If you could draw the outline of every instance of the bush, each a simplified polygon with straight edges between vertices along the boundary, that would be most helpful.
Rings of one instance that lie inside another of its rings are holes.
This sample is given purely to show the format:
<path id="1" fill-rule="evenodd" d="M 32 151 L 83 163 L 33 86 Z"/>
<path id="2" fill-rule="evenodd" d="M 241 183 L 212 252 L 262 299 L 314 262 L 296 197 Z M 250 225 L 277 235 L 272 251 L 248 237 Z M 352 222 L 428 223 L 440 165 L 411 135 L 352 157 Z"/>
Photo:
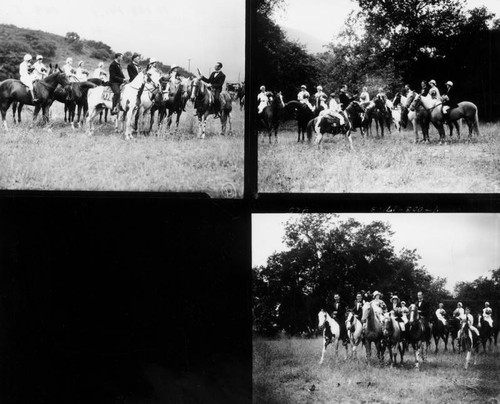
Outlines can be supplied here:
<path id="1" fill-rule="evenodd" d="M 111 57 L 109 53 L 106 51 L 102 49 L 97 50 L 96 48 L 96 50 L 92 50 L 90 53 L 90 57 L 101 60 L 106 60 L 110 58 Z"/>
<path id="2" fill-rule="evenodd" d="M 76 41 L 71 44 L 70 49 L 75 52 L 81 54 L 83 51 L 83 43 L 80 41 Z"/>

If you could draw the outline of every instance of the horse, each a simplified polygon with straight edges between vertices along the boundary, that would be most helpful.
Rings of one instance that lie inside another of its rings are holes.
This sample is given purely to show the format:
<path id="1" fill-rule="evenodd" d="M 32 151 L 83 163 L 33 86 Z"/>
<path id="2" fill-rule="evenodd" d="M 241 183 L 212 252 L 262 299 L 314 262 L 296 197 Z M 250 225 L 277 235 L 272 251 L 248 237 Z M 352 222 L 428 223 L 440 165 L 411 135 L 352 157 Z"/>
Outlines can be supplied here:
<path id="1" fill-rule="evenodd" d="M 285 104 L 285 109 L 288 113 L 292 114 L 297 121 L 298 135 L 297 142 L 300 142 L 301 134 L 303 143 L 305 135 L 307 132 L 307 128 L 308 124 L 315 116 L 314 111 L 306 104 L 300 102 L 296 100 L 292 100 Z"/>
<path id="2" fill-rule="evenodd" d="M 472 134 L 475 130 L 477 136 L 479 136 L 479 131 L 478 110 L 475 104 L 467 101 L 458 103 L 457 107 L 450 109 L 447 120 L 442 111 L 442 101 L 435 100 L 428 96 L 424 97 L 418 94 L 413 102 L 415 106 L 420 105 L 427 110 L 430 115 L 430 120 L 434 125 L 438 131 L 440 138 L 440 143 L 445 142 L 445 135 L 444 124 L 447 123 L 450 128 L 450 137 L 452 137 L 453 131 L 453 125 L 456 127 L 458 135 L 458 139 L 460 139 L 459 127 L 457 123 L 458 120 L 463 118 L 467 124 L 469 129 L 469 140 L 472 136 Z"/>
<path id="3" fill-rule="evenodd" d="M 478 352 L 479 344 L 479 338 L 475 332 L 471 331 L 468 323 L 466 322 L 463 327 L 462 330 L 459 342 L 460 349 L 466 352 L 466 359 L 464 368 L 467 370 L 472 355 L 473 357 L 475 366 L 477 362 L 476 357 L 476 353 Z"/>
<path id="4" fill-rule="evenodd" d="M 108 110 L 111 110 L 113 106 L 113 93 L 110 87 L 106 86 L 98 86 L 88 90 L 87 99 L 88 110 L 87 121 L 87 134 L 91 136 L 94 132 L 94 127 L 93 122 L 98 113 L 102 116 L 103 110 L 106 110 L 106 115 Z M 118 117 L 115 117 L 115 131 L 118 132 Z"/>
<path id="5" fill-rule="evenodd" d="M 241 112 L 244 108 L 245 100 L 245 87 L 243 83 L 238 90 L 237 95 L 237 99 L 239 100 L 240 110 Z"/>
<path id="6" fill-rule="evenodd" d="M 97 85 L 89 81 L 85 81 L 81 82 L 71 82 L 65 87 L 59 86 L 54 93 L 54 100 L 61 102 L 65 105 L 64 112 L 64 122 L 69 122 L 74 129 L 75 110 L 78 108 L 77 120 L 76 121 L 79 125 L 84 123 L 85 117 L 88 111 L 88 105 L 87 98 L 88 90 L 97 86 Z M 72 97 L 71 101 L 67 99 L 69 88 L 71 91 Z M 83 109 L 83 115 L 81 114 Z"/>
<path id="7" fill-rule="evenodd" d="M 415 138 L 415 143 L 419 143 L 418 136 L 418 129 L 417 124 L 420 124 L 421 129 L 423 137 L 422 142 L 429 142 L 430 113 L 424 106 L 415 102 L 416 98 L 421 96 L 414 91 L 407 99 L 406 105 L 403 106 L 402 119 L 403 127 L 406 127 L 408 119 L 412 122 Z"/>
<path id="8" fill-rule="evenodd" d="M 150 130 L 152 129 L 154 122 L 154 115 L 157 110 L 158 112 L 158 129 L 161 125 L 166 115 L 167 117 L 167 131 L 169 130 L 172 123 L 172 115 L 176 113 L 176 122 L 175 131 L 179 130 L 178 129 L 181 115 L 184 110 L 191 91 L 191 80 L 187 78 L 182 78 L 175 83 L 174 87 L 170 90 L 168 94 L 163 90 L 156 93 L 151 111 Z"/>
<path id="9" fill-rule="evenodd" d="M 415 304 L 411 304 L 409 308 L 409 313 L 408 330 L 407 334 L 409 343 L 413 348 L 415 356 L 415 366 L 418 370 L 420 363 L 420 354 L 423 362 L 425 360 L 423 347 L 423 343 L 426 342 L 428 348 L 430 341 L 430 330 L 428 325 L 424 320 L 424 318 L 419 315 L 417 306 Z"/>
<path id="10" fill-rule="evenodd" d="M 35 106 L 33 116 L 34 122 L 37 118 L 39 113 L 42 109 L 42 117 L 44 123 L 48 122 L 49 118 L 48 112 L 53 99 L 54 92 L 58 85 L 67 85 L 68 81 L 65 74 L 62 71 L 58 70 L 45 78 L 34 83 L 34 87 L 38 98 L 38 102 L 34 103 L 32 97 L 27 88 L 21 81 L 13 79 L 7 79 L 0 83 L 0 109 L 2 120 L 5 130 L 8 130 L 6 119 L 7 110 L 14 101 L 24 104 Z"/>
<path id="11" fill-rule="evenodd" d="M 12 103 L 13 120 L 15 124 L 16 122 L 16 111 L 18 116 L 17 123 L 21 123 L 21 113 L 24 105 L 22 102 L 14 101 Z M 59 70 L 58 64 L 55 65 L 49 64 L 49 69 L 47 75 L 47 76 Z"/>
<path id="12" fill-rule="evenodd" d="M 460 331 L 460 321 L 458 317 L 453 316 L 449 321 L 448 319 L 448 325 L 451 338 L 451 341 L 453 352 L 455 352 L 455 341 L 457 340 L 459 329 Z M 460 352 L 460 345 L 459 344 L 457 348 Z"/>
<path id="13" fill-rule="evenodd" d="M 444 350 L 447 351 L 447 347 L 448 339 L 450 332 L 448 325 L 446 325 L 434 315 L 433 320 L 432 332 L 435 344 L 435 353 L 438 354 L 438 345 L 441 338 L 444 343 Z"/>
<path id="14" fill-rule="evenodd" d="M 362 119 L 362 115 L 364 114 L 364 110 L 358 101 L 351 101 L 344 111 L 349 121 L 351 127 L 353 131 L 357 128 L 360 128 L 361 134 L 364 137 L 364 131 Z"/>
<path id="15" fill-rule="evenodd" d="M 307 137 L 310 141 L 313 132 L 316 134 L 315 143 L 320 144 L 322 140 L 324 133 L 329 133 L 334 135 L 341 134 L 348 138 L 350 145 L 351 150 L 354 150 L 351 135 L 351 126 L 348 118 L 344 114 L 345 124 L 341 126 L 339 120 L 337 117 L 329 115 L 325 115 L 314 118 L 309 121 L 306 128 L 307 133 Z M 316 127 L 319 120 L 319 133 L 316 132 Z"/>
<path id="16" fill-rule="evenodd" d="M 376 316 L 370 302 L 366 302 L 363 306 L 362 322 L 366 322 L 365 335 L 365 344 L 367 356 L 368 360 L 371 356 L 371 343 L 374 343 L 377 351 L 377 355 L 378 359 L 382 360 L 383 351 L 382 350 L 382 341 L 384 337 L 382 324 Z"/>
<path id="17" fill-rule="evenodd" d="M 493 342 L 493 340 L 494 334 L 493 336 L 494 329 L 490 324 L 489 322 L 485 320 L 481 314 L 478 314 L 478 329 L 480 332 L 480 341 L 483 346 L 483 349 L 485 353 L 486 351 L 486 345 L 489 340 L 490 345 L 490 349 Z"/>
<path id="18" fill-rule="evenodd" d="M 384 340 L 386 347 L 388 347 L 391 366 L 397 364 L 397 355 L 396 348 L 399 352 L 400 356 L 400 363 L 403 363 L 403 359 L 405 348 L 403 342 L 401 329 L 396 319 L 393 315 L 389 315 L 384 318 L 383 325 L 383 332 Z M 395 349 L 394 354 L 393 353 L 393 348 Z"/>
<path id="19" fill-rule="evenodd" d="M 354 314 L 351 310 L 346 313 L 346 317 L 345 324 L 347 332 L 348 339 L 352 347 L 352 351 L 353 355 L 356 355 L 356 350 L 358 346 L 362 340 L 362 333 L 363 329 L 362 324 L 358 318 Z"/>
<path id="20" fill-rule="evenodd" d="M 125 125 L 125 129 L 124 138 L 127 140 L 132 139 L 132 129 L 139 130 L 139 128 L 135 127 L 136 117 L 143 118 L 150 110 L 153 104 L 153 100 L 160 85 L 160 73 L 154 69 L 151 69 L 145 73 L 141 72 L 130 82 L 121 87 L 120 102 L 120 110 L 117 119 L 122 121 Z M 142 93 L 138 102 L 137 98 L 142 87 Z"/>
<path id="21" fill-rule="evenodd" d="M 368 135 L 368 132 L 371 136 L 372 130 L 372 121 L 375 120 L 376 129 L 377 137 L 379 136 L 379 128 L 380 126 L 381 135 L 382 139 L 384 136 L 384 125 L 387 125 L 390 132 L 390 123 L 392 119 L 391 111 L 387 107 L 382 99 L 377 97 L 366 107 L 365 114 L 363 120 L 363 125 L 365 128 Z"/>
<path id="22" fill-rule="evenodd" d="M 318 314 L 318 327 L 320 330 L 323 329 L 323 345 L 321 357 L 319 364 L 323 364 L 326 349 L 329 344 L 335 344 L 335 352 L 338 353 L 339 342 L 340 338 L 340 327 L 336 320 L 333 319 L 326 311 L 322 309 Z M 347 346 L 346 348 L 346 359 L 347 357 Z"/>
<path id="23" fill-rule="evenodd" d="M 232 109 L 232 100 L 230 94 L 226 91 L 222 91 L 219 97 L 220 105 L 220 109 L 216 110 L 214 106 L 215 101 L 214 96 L 205 82 L 198 78 L 195 78 L 192 83 L 192 90 L 191 99 L 194 105 L 195 111 L 198 118 L 199 125 L 198 138 L 205 139 L 206 119 L 211 114 L 219 114 L 221 122 L 221 132 L 220 134 L 224 136 L 226 133 L 226 127 L 229 123 L 229 135 L 232 135 L 231 113 Z"/>
<path id="24" fill-rule="evenodd" d="M 90 78 L 86 81 L 96 84 L 97 86 L 101 86 L 105 85 L 106 82 L 104 80 L 97 78 Z M 109 108 L 105 108 L 104 111 L 102 111 L 100 113 L 99 122 L 101 125 L 102 121 L 103 113 L 104 112 L 104 121 L 107 122 Z"/>
<path id="25" fill-rule="evenodd" d="M 258 122 L 263 130 L 267 132 L 269 139 L 269 143 L 272 143 L 272 134 L 274 130 L 275 142 L 277 143 L 278 139 L 277 138 L 278 129 L 285 105 L 283 101 L 283 97 L 281 91 L 273 93 L 270 104 L 263 109 L 262 114 L 258 114 Z"/>

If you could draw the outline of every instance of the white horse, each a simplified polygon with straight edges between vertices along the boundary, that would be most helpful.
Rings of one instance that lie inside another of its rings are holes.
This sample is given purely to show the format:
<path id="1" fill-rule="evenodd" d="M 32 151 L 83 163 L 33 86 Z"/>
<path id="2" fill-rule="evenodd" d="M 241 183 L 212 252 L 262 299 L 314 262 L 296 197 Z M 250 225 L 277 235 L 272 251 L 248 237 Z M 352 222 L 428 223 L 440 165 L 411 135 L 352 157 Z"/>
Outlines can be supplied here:
<path id="1" fill-rule="evenodd" d="M 150 111 L 153 104 L 154 92 L 159 87 L 161 75 L 156 69 L 151 69 L 145 73 L 141 72 L 135 77 L 133 81 L 125 85 L 121 91 L 120 102 L 121 111 L 119 115 L 120 115 L 122 122 L 126 120 L 124 137 L 127 139 L 132 139 L 132 128 L 135 123 L 136 115 L 144 117 L 145 114 Z M 137 99 L 142 86 L 142 93 L 140 97 L 140 101 L 138 106 Z"/>
<path id="2" fill-rule="evenodd" d="M 335 350 L 336 354 L 338 351 L 340 332 L 340 326 L 327 312 L 322 309 L 318 314 L 319 325 L 318 323 L 319 330 L 323 328 L 323 346 L 321 358 L 319 363 L 322 364 L 324 360 L 324 356 L 328 345 L 335 342 Z"/>
<path id="3" fill-rule="evenodd" d="M 345 322 L 348 336 L 350 342 L 352 346 L 352 353 L 357 356 L 356 350 L 358 346 L 362 340 L 362 324 L 360 320 L 356 317 L 352 311 L 349 311 Z"/>
<path id="4" fill-rule="evenodd" d="M 101 113 L 105 109 L 112 110 L 113 98 L 113 93 L 109 87 L 103 86 L 97 86 L 97 87 L 89 89 L 87 95 L 88 108 L 87 127 L 87 133 L 92 136 L 94 129 L 93 122 L 96 116 Z M 115 130 L 118 131 L 118 120 L 115 116 Z"/>

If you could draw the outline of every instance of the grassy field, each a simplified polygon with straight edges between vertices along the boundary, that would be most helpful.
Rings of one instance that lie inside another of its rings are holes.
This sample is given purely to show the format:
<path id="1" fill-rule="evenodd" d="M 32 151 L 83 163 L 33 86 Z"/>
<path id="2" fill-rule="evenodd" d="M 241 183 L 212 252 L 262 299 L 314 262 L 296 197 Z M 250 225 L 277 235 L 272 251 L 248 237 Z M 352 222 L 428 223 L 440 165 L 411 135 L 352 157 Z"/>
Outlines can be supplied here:
<path id="1" fill-rule="evenodd" d="M 243 197 L 244 141 L 244 114 L 235 107 L 232 118 L 234 136 L 220 136 L 220 121 L 209 118 L 207 125 L 207 137 L 203 140 L 197 139 L 197 123 L 190 102 L 186 112 L 182 115 L 178 134 L 166 134 L 146 136 L 140 135 L 131 141 L 125 141 L 121 135 L 115 133 L 113 124 L 96 125 L 95 135 L 89 137 L 83 128 L 73 129 L 63 122 L 62 104 L 56 103 L 51 110 L 51 123 L 45 127 L 31 126 L 32 114 L 29 107 L 23 110 L 23 124 L 13 126 L 11 110 L 7 111 L 9 131 L 0 128 L 0 188 L 22 190 L 79 190 L 102 191 L 194 191 L 205 192 L 214 197 Z"/>
<path id="2" fill-rule="evenodd" d="M 438 135 L 435 128 L 431 128 L 430 134 L 431 144 L 414 144 L 413 129 L 404 130 L 400 133 L 393 131 L 382 139 L 371 137 L 362 138 L 359 130 L 352 135 L 354 151 L 350 150 L 348 141 L 342 136 L 325 135 L 321 146 L 310 143 L 297 143 L 297 135 L 294 120 L 285 124 L 278 133 L 278 143 L 269 144 L 267 136 L 259 135 L 259 157 L 258 186 L 259 192 L 311 192 L 354 193 L 361 192 L 388 193 L 392 192 L 415 193 L 431 192 L 442 193 L 483 193 L 500 192 L 500 124 L 480 124 L 480 137 L 474 137 L 471 143 L 467 141 L 468 130 L 463 127 L 461 141 L 456 141 L 456 133 L 453 141 L 442 145 L 438 144 Z"/>
<path id="3" fill-rule="evenodd" d="M 498 403 L 500 399 L 500 347 L 494 347 L 490 353 L 478 355 L 477 364 L 469 366 L 468 370 L 464 369 L 465 355 L 449 352 L 429 353 L 419 372 L 414 367 L 414 355 L 406 352 L 403 364 L 392 368 L 388 364 L 388 353 L 383 365 L 374 360 L 367 364 L 364 347 L 358 351 L 358 359 L 345 359 L 345 350 L 339 348 L 339 356 L 335 357 L 333 350 L 327 349 L 324 364 L 318 365 L 321 354 L 322 338 L 308 339 L 254 340 L 253 377 L 253 402 L 258 403 L 276 404 L 289 403 Z"/>

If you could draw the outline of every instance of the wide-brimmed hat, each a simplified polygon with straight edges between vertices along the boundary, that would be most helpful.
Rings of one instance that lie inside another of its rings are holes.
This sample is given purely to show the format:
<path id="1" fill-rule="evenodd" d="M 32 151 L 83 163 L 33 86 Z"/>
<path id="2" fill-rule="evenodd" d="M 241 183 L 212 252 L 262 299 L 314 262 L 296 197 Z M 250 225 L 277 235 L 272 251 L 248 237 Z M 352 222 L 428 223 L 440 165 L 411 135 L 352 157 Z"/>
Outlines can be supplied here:
<path id="1" fill-rule="evenodd" d="M 73 61 L 74 60 L 70 57 L 69 56 L 66 60 L 66 63 L 72 63 Z"/>
<path id="2" fill-rule="evenodd" d="M 448 81 L 444 84 L 451 86 L 453 86 L 453 82 L 449 81 Z"/>
<path id="3" fill-rule="evenodd" d="M 42 55 L 37 55 L 36 60 L 40 60 L 44 58 L 43 57 Z"/>
<path id="4" fill-rule="evenodd" d="M 301 85 L 301 89 L 306 89 L 307 87 L 305 85 Z"/>
<path id="5" fill-rule="evenodd" d="M 490 305 L 490 303 L 489 302 L 485 302 L 485 305 Z"/>
<path id="6" fill-rule="evenodd" d="M 159 61 L 155 58 L 150 58 L 149 63 L 150 64 L 156 63 Z"/>
<path id="7" fill-rule="evenodd" d="M 174 70 L 175 68 L 179 68 L 180 66 L 176 64 L 174 64 L 170 67 L 170 71 Z"/>
<path id="8" fill-rule="evenodd" d="M 23 59 L 24 61 L 28 61 L 32 59 L 32 56 L 30 54 L 26 54 Z"/>
<path id="9" fill-rule="evenodd" d="M 261 91 L 266 89 L 265 86 L 262 85 L 260 88 Z"/>
<path id="10" fill-rule="evenodd" d="M 382 293 L 381 293 L 377 291 L 376 291 L 374 292 L 373 292 L 372 296 L 375 297 L 378 295 L 382 296 Z"/>
<path id="11" fill-rule="evenodd" d="M 400 301 L 399 297 L 397 295 L 393 295 L 391 298 L 391 301 L 395 299 L 399 301 Z"/>
<path id="12" fill-rule="evenodd" d="M 436 85 L 436 81 L 435 80 L 431 80 L 430 79 L 429 84 L 433 84 Z"/>
<path id="13" fill-rule="evenodd" d="M 323 89 L 321 85 L 318 85 L 317 88 L 317 90 L 321 90 L 322 92 Z"/>
<path id="14" fill-rule="evenodd" d="M 460 301 L 459 303 L 458 301 L 457 306 L 463 307 L 462 303 Z"/>

